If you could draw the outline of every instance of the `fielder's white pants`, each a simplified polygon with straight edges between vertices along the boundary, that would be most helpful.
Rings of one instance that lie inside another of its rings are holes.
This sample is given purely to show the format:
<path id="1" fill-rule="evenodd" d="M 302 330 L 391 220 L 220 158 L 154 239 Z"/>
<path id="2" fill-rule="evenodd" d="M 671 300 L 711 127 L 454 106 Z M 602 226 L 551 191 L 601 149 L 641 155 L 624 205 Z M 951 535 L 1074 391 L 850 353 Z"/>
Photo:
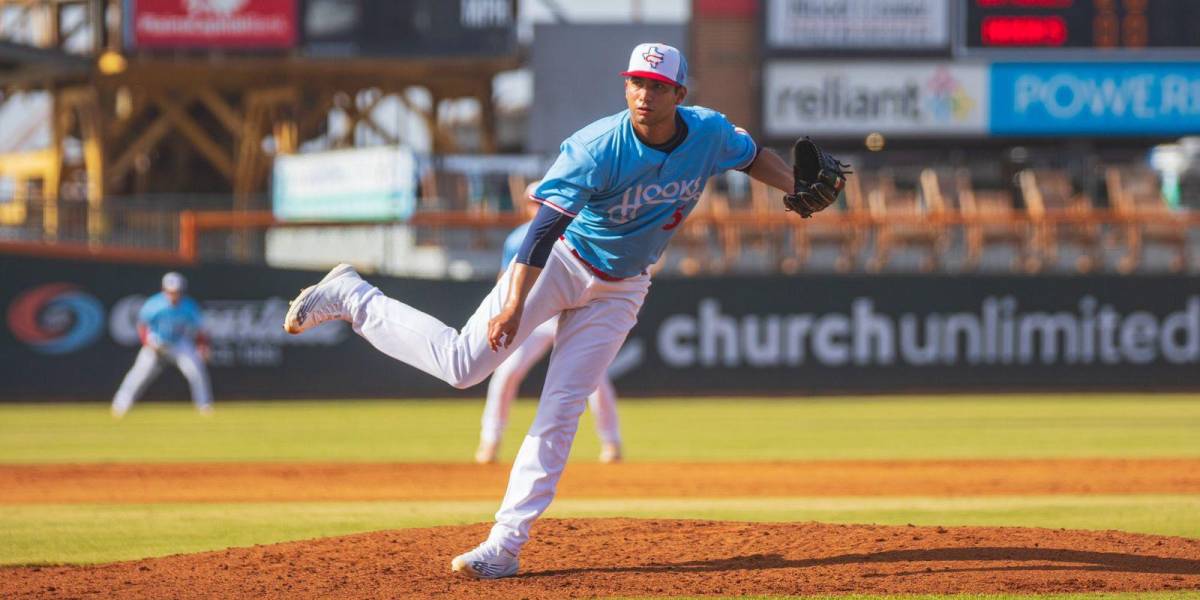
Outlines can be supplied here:
<path id="1" fill-rule="evenodd" d="M 647 274 L 610 283 L 595 276 L 589 268 L 572 255 L 565 242 L 559 240 L 529 294 L 517 333 L 510 347 L 493 352 L 487 342 L 487 323 L 500 311 L 511 284 L 511 265 L 460 331 L 420 311 L 387 296 L 368 283 L 346 284 L 337 290 L 356 332 L 384 353 L 462 389 L 480 383 L 519 347 L 539 325 L 558 315 L 558 326 L 553 350 L 536 417 L 519 450 L 490 538 L 516 554 L 528 540 L 530 525 L 550 506 L 589 394 L 597 388 L 635 321 L 651 282 Z"/>
<path id="2" fill-rule="evenodd" d="M 128 411 L 134 403 L 161 371 L 163 362 L 172 362 L 177 366 L 189 384 L 193 404 L 199 409 L 212 405 L 212 394 L 207 370 L 194 345 L 188 344 L 177 344 L 172 346 L 163 346 L 157 351 L 147 346 L 142 346 L 133 365 L 124 378 L 113 399 L 112 408 L 122 414 Z"/>
<path id="3" fill-rule="evenodd" d="M 528 373 L 553 346 L 559 318 L 553 317 L 533 330 L 527 339 L 493 373 L 489 381 L 486 401 L 481 421 L 480 441 L 493 444 L 499 443 L 506 428 L 511 407 L 517 395 L 521 383 Z M 616 393 L 610 378 L 605 372 L 597 389 L 588 396 L 588 405 L 594 415 L 597 434 L 603 443 L 620 444 L 619 423 L 616 408 Z"/>

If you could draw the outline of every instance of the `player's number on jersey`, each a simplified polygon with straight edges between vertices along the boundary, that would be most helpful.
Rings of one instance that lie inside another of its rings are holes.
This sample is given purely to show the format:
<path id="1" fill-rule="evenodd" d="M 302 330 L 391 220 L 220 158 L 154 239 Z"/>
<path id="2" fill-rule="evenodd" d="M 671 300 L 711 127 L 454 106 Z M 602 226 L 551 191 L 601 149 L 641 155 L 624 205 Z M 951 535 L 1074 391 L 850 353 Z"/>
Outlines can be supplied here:
<path id="1" fill-rule="evenodd" d="M 667 231 L 671 230 L 679 225 L 683 218 L 683 206 L 678 206 L 674 212 L 669 223 L 663 226 L 661 230 Z"/>

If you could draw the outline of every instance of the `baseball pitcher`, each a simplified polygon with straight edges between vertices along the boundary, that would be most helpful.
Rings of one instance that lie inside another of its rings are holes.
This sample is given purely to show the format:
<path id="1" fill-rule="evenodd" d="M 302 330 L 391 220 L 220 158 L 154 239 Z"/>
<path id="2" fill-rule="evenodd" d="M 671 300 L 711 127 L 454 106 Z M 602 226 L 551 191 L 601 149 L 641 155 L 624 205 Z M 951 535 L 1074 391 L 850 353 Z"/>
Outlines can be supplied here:
<path id="1" fill-rule="evenodd" d="M 535 419 L 518 452 L 496 520 L 487 541 L 452 560 L 451 570 L 481 579 L 513 576 L 532 524 L 546 509 L 553 498 L 589 394 L 596 389 L 633 325 L 650 286 L 649 271 L 682 221 L 693 210 L 709 177 L 736 168 L 773 187 L 794 192 L 783 197 L 785 207 L 807 217 L 834 202 L 844 183 L 843 167 L 809 141 L 797 142 L 793 167 L 774 153 L 760 149 L 749 134 L 712 109 L 681 105 L 686 96 L 687 63 L 679 50 L 660 42 L 635 46 L 623 76 L 627 109 L 588 125 L 562 142 L 560 154 L 532 196 L 540 206 L 514 261 L 460 331 L 383 293 L 345 264 L 335 267 L 320 282 L 301 291 L 290 307 L 283 327 L 295 335 L 331 319 L 345 320 L 377 349 L 461 389 L 479 383 L 513 353 L 540 324 L 558 318 L 553 351 Z"/>

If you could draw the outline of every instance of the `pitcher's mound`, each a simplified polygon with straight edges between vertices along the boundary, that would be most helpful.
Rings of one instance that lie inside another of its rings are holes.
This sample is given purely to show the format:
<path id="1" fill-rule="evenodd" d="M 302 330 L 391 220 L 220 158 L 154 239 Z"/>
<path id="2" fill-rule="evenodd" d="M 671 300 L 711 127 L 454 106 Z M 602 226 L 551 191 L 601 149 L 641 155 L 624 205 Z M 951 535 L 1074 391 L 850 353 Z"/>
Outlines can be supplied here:
<path id="1" fill-rule="evenodd" d="M 46 597 L 201 598 L 393 598 L 397 597 L 490 598 L 655 597 L 689 595 L 796 595 L 838 593 L 893 593 L 1143 591 L 1200 588 L 1200 540 L 1124 533 L 1022 528 L 930 527 L 616 519 L 545 520 L 534 525 L 535 538 L 523 552 L 518 577 L 495 581 L 473 581 L 449 572 L 450 559 L 486 538 L 488 525 L 399 530 L 86 567 L 28 567 L 0 570 L 0 595 L 7 598 Z"/>

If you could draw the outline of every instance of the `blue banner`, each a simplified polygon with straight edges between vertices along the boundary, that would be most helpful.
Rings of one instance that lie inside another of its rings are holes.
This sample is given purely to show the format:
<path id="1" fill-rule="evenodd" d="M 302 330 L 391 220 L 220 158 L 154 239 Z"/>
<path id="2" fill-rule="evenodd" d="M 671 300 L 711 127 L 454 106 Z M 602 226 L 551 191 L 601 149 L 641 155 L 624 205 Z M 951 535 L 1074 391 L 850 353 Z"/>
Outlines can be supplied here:
<path id="1" fill-rule="evenodd" d="M 1200 133 L 1200 62 L 1128 63 L 1077 63 L 995 63 L 991 69 L 991 132 L 996 135 L 1042 135 L 1075 134 L 1156 136 Z"/>

